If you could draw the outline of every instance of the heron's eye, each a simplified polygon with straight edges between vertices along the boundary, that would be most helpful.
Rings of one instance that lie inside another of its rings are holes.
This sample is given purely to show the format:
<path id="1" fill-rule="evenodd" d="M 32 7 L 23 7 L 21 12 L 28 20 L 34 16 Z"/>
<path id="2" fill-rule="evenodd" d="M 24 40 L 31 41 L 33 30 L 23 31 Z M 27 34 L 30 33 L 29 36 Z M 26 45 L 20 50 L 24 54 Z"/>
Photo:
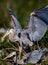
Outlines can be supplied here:
<path id="1" fill-rule="evenodd" d="M 20 38 L 21 37 L 21 33 L 18 33 L 18 37 Z"/>

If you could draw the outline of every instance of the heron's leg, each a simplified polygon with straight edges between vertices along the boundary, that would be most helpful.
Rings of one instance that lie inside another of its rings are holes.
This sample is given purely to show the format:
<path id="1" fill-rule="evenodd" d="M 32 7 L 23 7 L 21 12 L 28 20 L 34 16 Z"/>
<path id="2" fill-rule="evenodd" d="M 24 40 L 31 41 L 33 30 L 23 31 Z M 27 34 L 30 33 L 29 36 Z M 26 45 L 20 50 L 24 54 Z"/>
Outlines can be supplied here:
<path id="1" fill-rule="evenodd" d="M 41 49 L 39 45 L 37 40 L 37 46 L 40 51 Z"/>

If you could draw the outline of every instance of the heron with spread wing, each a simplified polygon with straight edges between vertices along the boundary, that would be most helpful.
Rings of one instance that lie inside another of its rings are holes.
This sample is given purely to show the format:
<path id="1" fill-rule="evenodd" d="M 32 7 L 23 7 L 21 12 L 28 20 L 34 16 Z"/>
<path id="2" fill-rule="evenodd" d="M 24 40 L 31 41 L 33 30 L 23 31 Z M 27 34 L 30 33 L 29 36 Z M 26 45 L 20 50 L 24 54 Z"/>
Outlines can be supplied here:
<path id="1" fill-rule="evenodd" d="M 13 28 L 8 31 L 7 32 L 2 38 L 4 38 L 8 35 L 9 35 L 9 39 L 14 42 L 16 41 L 20 41 L 19 42 L 22 48 L 23 47 L 25 46 L 23 45 L 28 46 L 29 45 L 30 46 L 34 45 L 34 42 L 37 42 L 38 45 L 38 41 L 42 39 L 42 38 L 45 34 L 48 26 L 48 6 L 45 7 L 34 11 L 30 14 L 30 18 L 27 26 L 25 27 L 27 28 L 22 29 L 21 26 L 17 20 L 14 14 L 11 9 L 8 9 L 12 19 L 11 24 L 13 27 Z M 39 55 L 39 54 L 38 53 L 38 55 Z"/>
<path id="2" fill-rule="evenodd" d="M 48 26 L 48 6 L 45 7 L 34 11 L 30 14 L 30 18 L 28 24 L 25 29 L 22 29 L 20 24 L 17 20 L 14 14 L 11 9 L 8 9 L 9 12 L 11 16 L 11 24 L 13 28 L 14 29 L 10 29 L 10 31 L 9 31 L 5 34 L 6 35 L 2 37 L 4 38 L 8 35 L 9 35 L 9 39 L 14 42 L 17 41 L 19 41 L 21 46 L 24 46 L 21 44 L 30 45 L 30 46 L 33 45 L 33 42 L 37 42 L 42 39 L 42 38 L 45 34 Z"/>

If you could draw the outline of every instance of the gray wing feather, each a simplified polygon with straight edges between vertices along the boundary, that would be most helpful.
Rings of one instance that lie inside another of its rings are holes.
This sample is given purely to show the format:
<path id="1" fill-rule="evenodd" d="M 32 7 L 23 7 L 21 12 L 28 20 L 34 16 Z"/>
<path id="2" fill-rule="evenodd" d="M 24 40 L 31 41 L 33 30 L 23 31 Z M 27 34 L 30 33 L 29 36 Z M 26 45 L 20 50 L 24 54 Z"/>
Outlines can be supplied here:
<path id="1" fill-rule="evenodd" d="M 41 21 L 38 17 L 32 16 L 31 17 L 29 23 L 27 27 L 28 32 L 27 30 L 28 34 L 29 32 L 29 36 L 32 42 L 33 41 L 39 41 L 44 35 L 47 29 L 47 25 L 43 22 L 42 23 L 42 19 Z"/>
<path id="2" fill-rule="evenodd" d="M 21 29 L 21 25 L 20 24 L 16 18 L 12 10 L 8 8 L 9 13 L 11 16 L 11 21 L 12 27 L 17 29 Z"/>
<path id="3" fill-rule="evenodd" d="M 45 15 L 47 15 L 47 11 L 45 10 L 48 10 L 48 7 L 40 9 L 37 11 L 33 11 L 35 14 L 31 16 L 30 17 L 29 24 L 28 22 L 27 29 L 27 33 L 29 33 L 29 38 L 30 36 L 31 41 L 39 41 L 44 35 L 47 29 L 47 27 L 48 23 L 47 25 L 48 20 L 47 22 L 48 17 Z M 46 23 L 45 21 L 46 19 Z M 36 17 L 36 15 L 37 15 L 37 16 Z M 44 19 L 45 19 L 45 20 L 44 21 Z"/>
<path id="4" fill-rule="evenodd" d="M 35 13 L 34 16 L 39 17 L 42 21 L 43 19 L 43 21 L 47 26 L 48 24 L 48 6 L 41 8 L 36 11 L 32 11 Z"/>
<path id="5" fill-rule="evenodd" d="M 38 19 L 40 18 L 34 17 L 35 25 L 36 30 L 35 31 L 33 35 L 33 40 L 36 41 L 40 40 L 45 34 L 47 29 L 47 25 L 43 22 L 41 21 L 43 20 Z"/>
<path id="6" fill-rule="evenodd" d="M 11 24 L 12 24 L 14 28 L 18 29 L 22 29 L 20 24 L 16 18 L 17 17 L 15 17 L 12 15 L 13 16 L 11 20 Z"/>
<path id="7" fill-rule="evenodd" d="M 34 32 L 35 31 L 35 27 L 34 16 L 31 16 L 27 27 L 29 27 L 27 28 Z"/>

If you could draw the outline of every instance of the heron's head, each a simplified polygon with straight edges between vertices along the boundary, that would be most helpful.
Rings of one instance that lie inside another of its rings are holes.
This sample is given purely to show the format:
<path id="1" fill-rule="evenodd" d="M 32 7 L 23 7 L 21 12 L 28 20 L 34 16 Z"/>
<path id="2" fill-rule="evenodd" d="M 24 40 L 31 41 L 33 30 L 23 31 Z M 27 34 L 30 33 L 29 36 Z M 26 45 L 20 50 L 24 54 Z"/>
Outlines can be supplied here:
<path id="1" fill-rule="evenodd" d="M 21 32 L 16 32 L 15 30 L 15 32 L 9 35 L 9 39 L 14 42 L 19 41 L 21 37 Z"/>
<path id="2" fill-rule="evenodd" d="M 9 36 L 9 39 L 14 42 L 16 41 L 20 41 L 19 40 L 21 37 L 21 31 L 19 30 L 14 29 L 10 29 L 10 30 L 6 32 L 2 38 L 3 41 L 5 38 L 5 37 Z"/>
<path id="3" fill-rule="evenodd" d="M 3 35 L 2 39 L 5 39 L 5 37 L 10 36 L 12 39 L 14 35 L 14 29 L 11 29 L 9 30 Z"/>

